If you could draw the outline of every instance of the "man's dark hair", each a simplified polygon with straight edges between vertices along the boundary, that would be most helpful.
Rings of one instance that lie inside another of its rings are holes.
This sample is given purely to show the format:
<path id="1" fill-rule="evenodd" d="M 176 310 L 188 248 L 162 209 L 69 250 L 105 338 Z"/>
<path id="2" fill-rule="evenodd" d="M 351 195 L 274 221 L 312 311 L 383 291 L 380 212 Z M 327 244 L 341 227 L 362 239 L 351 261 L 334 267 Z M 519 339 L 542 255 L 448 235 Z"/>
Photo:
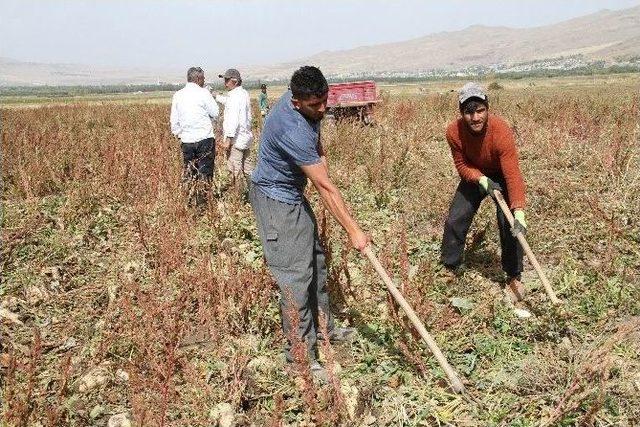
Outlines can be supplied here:
<path id="1" fill-rule="evenodd" d="M 465 114 L 470 114 L 474 112 L 482 105 L 488 109 L 488 100 L 483 100 L 479 98 L 470 98 L 460 105 L 460 109 L 461 113 Z"/>
<path id="2" fill-rule="evenodd" d="M 312 96 L 321 97 L 325 95 L 329 90 L 327 81 L 321 71 L 317 67 L 311 66 L 303 66 L 293 73 L 290 83 L 290 88 L 294 97 L 297 99 L 306 100 Z"/>

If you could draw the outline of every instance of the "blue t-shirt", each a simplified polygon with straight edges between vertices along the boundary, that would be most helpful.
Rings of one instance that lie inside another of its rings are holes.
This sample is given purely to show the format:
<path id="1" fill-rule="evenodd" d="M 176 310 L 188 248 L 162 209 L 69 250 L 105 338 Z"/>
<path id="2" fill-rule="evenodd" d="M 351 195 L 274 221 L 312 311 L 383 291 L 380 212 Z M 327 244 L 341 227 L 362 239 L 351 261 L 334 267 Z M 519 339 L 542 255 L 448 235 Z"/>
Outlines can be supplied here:
<path id="1" fill-rule="evenodd" d="M 288 90 L 279 100 L 267 117 L 262 132 L 256 167 L 252 174 L 251 180 L 256 187 L 270 198 L 290 204 L 298 204 L 302 202 L 307 179 L 300 166 L 314 165 L 321 162 L 321 158 L 318 152 L 320 122 L 309 121 L 293 107 L 291 100 L 292 94 Z"/>

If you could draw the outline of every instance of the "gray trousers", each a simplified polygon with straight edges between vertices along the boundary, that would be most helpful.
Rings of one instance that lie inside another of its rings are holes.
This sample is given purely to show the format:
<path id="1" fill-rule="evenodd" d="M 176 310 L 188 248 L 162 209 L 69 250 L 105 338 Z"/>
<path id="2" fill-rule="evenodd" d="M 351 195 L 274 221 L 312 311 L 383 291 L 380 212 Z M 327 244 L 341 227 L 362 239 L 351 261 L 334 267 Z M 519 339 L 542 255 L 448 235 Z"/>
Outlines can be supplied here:
<path id="1" fill-rule="evenodd" d="M 280 202 L 268 197 L 252 184 L 249 197 L 257 222 L 266 262 L 279 287 L 280 293 L 280 305 L 282 328 L 288 342 L 284 350 L 288 361 L 293 361 L 290 337 L 294 337 L 291 324 L 297 314 L 299 325 L 297 334 L 307 345 L 309 356 L 313 361 L 316 357 L 316 336 L 319 331 L 319 309 L 323 312 L 327 322 L 327 331 L 330 335 L 334 328 L 334 321 L 329 308 L 329 296 L 326 284 L 327 276 L 324 252 L 319 241 L 317 223 L 311 207 L 305 198 L 302 203 L 296 205 Z"/>

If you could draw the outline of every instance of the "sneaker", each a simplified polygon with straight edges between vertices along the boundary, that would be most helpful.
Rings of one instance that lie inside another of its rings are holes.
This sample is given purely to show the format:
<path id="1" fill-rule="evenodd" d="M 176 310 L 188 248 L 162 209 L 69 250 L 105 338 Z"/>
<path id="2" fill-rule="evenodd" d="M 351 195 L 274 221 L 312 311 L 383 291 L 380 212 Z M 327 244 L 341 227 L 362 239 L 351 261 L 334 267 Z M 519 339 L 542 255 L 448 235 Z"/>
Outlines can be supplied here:
<path id="1" fill-rule="evenodd" d="M 332 343 L 339 343 L 351 341 L 356 336 L 357 332 L 355 328 L 345 327 L 335 327 L 331 332 L 328 340 Z M 317 335 L 317 338 L 320 342 L 324 339 L 320 331 Z"/>
<path id="2" fill-rule="evenodd" d="M 328 383 L 329 379 L 328 378 L 328 374 L 325 368 L 317 361 L 313 361 L 310 365 L 310 369 L 312 374 L 315 379 L 321 383 L 325 384 Z"/>
<path id="3" fill-rule="evenodd" d="M 515 277 L 510 277 L 507 283 L 504 290 L 506 296 L 511 302 L 515 303 L 520 301 L 524 299 L 526 292 L 525 288 L 519 278 Z"/>

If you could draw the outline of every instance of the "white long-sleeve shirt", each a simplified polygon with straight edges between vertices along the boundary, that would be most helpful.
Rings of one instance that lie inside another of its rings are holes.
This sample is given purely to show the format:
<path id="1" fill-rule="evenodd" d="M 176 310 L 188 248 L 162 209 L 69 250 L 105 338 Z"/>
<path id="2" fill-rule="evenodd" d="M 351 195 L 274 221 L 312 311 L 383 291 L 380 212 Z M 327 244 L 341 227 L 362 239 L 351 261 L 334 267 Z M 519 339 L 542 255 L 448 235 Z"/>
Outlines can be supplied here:
<path id="1" fill-rule="evenodd" d="M 224 104 L 225 106 L 223 124 L 223 131 L 225 137 L 233 138 L 233 146 L 238 149 L 244 150 L 250 148 L 253 141 L 253 137 L 251 129 L 251 116 L 250 97 L 247 91 L 239 86 L 229 91 Z"/>
<path id="2" fill-rule="evenodd" d="M 227 96 L 218 94 L 220 95 L 214 95 L 215 100 L 222 105 L 225 105 L 228 98 Z"/>
<path id="3" fill-rule="evenodd" d="M 173 95 L 170 120 L 171 126 L 171 132 L 179 138 L 184 143 L 194 143 L 209 138 L 213 138 L 213 128 L 211 120 L 219 115 L 219 108 L 210 92 L 206 89 L 194 83 L 190 82 Z"/>

